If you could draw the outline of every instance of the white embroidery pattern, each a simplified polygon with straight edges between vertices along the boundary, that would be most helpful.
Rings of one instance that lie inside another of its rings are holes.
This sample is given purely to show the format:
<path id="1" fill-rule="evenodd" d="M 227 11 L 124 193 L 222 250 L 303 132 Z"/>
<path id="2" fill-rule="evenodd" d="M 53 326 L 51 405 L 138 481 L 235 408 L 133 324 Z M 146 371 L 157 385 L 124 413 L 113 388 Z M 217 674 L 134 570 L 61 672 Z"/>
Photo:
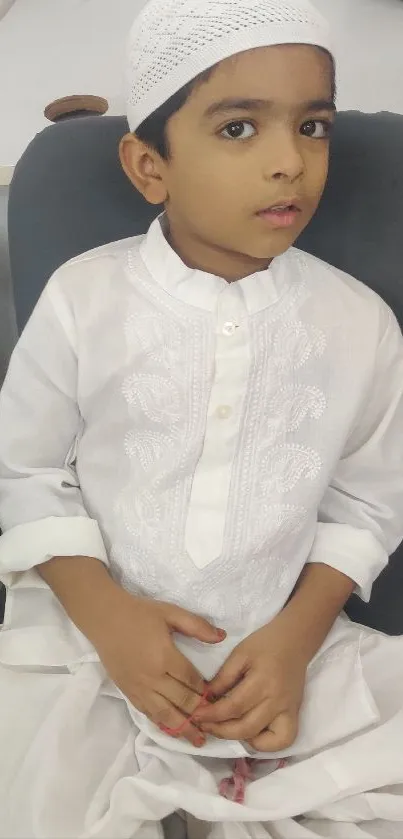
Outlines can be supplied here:
<path id="1" fill-rule="evenodd" d="M 180 328 L 171 320 L 163 318 L 154 312 L 147 315 L 140 316 L 131 313 L 126 320 L 125 329 L 126 339 L 133 348 L 137 343 L 147 356 L 168 371 L 173 371 L 180 359 L 180 353 L 182 345 Z"/>
<path id="2" fill-rule="evenodd" d="M 139 550 L 139 545 L 133 540 L 130 545 L 124 544 L 119 545 L 119 565 L 116 575 L 121 585 L 137 595 L 158 598 L 160 588 L 159 581 L 159 576 L 153 560 L 152 554 L 143 550 Z"/>
<path id="3" fill-rule="evenodd" d="M 285 430 L 287 434 L 297 431 L 300 427 L 306 418 L 317 420 L 321 418 L 325 411 L 327 404 L 326 399 L 322 391 L 318 388 L 314 386 L 307 386 L 293 383 L 287 384 L 278 389 L 277 393 L 269 397 L 267 404 L 269 414 L 279 417 L 287 418 L 285 425 Z"/>
<path id="4" fill-rule="evenodd" d="M 269 499 L 271 495 L 263 495 L 255 498 L 256 504 L 252 521 L 251 534 L 251 545 L 256 554 L 266 550 L 279 550 L 282 541 L 286 536 L 290 537 L 296 534 L 302 529 L 307 517 L 307 511 L 304 507 L 290 504 L 282 504 L 270 505 Z"/>
<path id="5" fill-rule="evenodd" d="M 326 411 L 326 398 L 317 385 L 294 377 L 302 368 L 309 377 L 310 362 L 322 357 L 326 348 L 326 336 L 313 325 L 305 324 L 295 316 L 307 295 L 304 277 L 304 258 L 294 253 L 295 285 L 276 304 L 250 318 L 251 366 L 248 387 L 229 495 L 223 554 L 204 569 L 198 569 L 184 550 L 184 533 L 193 474 L 202 451 L 211 382 L 215 324 L 211 316 L 194 312 L 186 305 L 170 298 L 162 300 L 156 285 L 141 278 L 145 293 L 128 314 L 125 330 L 129 371 L 121 387 L 132 425 L 122 443 L 129 468 L 128 484 L 116 501 L 115 509 L 127 535 L 113 547 L 123 584 L 131 590 L 177 604 L 227 625 L 243 625 L 252 614 L 264 617 L 273 602 L 281 604 L 294 579 L 286 558 L 291 545 L 298 545 L 298 534 L 306 523 L 312 499 L 303 507 L 295 493 L 302 480 L 307 488 L 307 496 L 314 496 L 323 467 L 319 453 L 304 441 L 315 440 L 313 426 Z M 297 435 L 303 425 L 304 437 Z"/>
<path id="6" fill-rule="evenodd" d="M 236 595 L 231 598 L 231 611 L 229 607 L 228 588 L 222 585 L 210 586 L 205 592 L 202 600 L 206 615 L 216 616 L 220 620 L 237 625 L 242 625 L 253 609 L 254 614 L 258 615 L 260 611 L 264 612 L 266 608 L 266 603 L 262 606 L 258 593 L 264 591 L 265 599 L 273 597 L 278 590 L 289 587 L 290 571 L 288 564 L 285 560 L 275 556 L 265 554 L 259 557 L 253 557 L 246 564 L 235 569 L 231 575 L 230 580 L 231 587 Z"/>
<path id="7" fill-rule="evenodd" d="M 264 614 L 267 610 L 268 597 L 272 597 L 278 591 L 290 587 L 290 568 L 285 559 L 264 552 L 251 557 L 243 563 L 232 564 L 217 562 L 210 565 L 208 574 L 200 575 L 187 590 L 175 587 L 175 581 L 171 578 L 171 585 L 165 580 L 166 586 L 159 595 L 162 599 L 188 609 L 192 602 L 194 611 L 216 621 L 224 621 L 226 626 L 239 626 L 245 623 L 252 612 L 255 617 L 262 613 L 262 624 L 264 620 Z M 259 594 L 265 592 L 263 603 Z"/>
<path id="8" fill-rule="evenodd" d="M 285 324 L 278 332 L 273 342 L 273 361 L 278 370 L 285 373 L 302 368 L 308 361 L 313 354 L 315 358 L 319 358 L 324 354 L 326 347 L 326 338 L 323 332 L 316 327 L 312 326 L 308 326 L 299 321 L 291 322 Z"/>
<path id="9" fill-rule="evenodd" d="M 127 454 L 132 460 L 137 459 L 141 467 L 145 473 L 150 473 L 157 464 L 161 468 L 165 456 L 170 453 L 174 444 L 172 438 L 160 433 L 147 430 L 137 432 L 132 430 L 125 436 L 125 450 Z"/>
<path id="10" fill-rule="evenodd" d="M 263 410 L 260 415 L 260 422 L 255 431 L 255 480 L 248 528 L 249 548 L 255 551 L 268 551 L 279 550 L 283 539 L 292 537 L 302 529 L 308 516 L 308 509 L 293 503 L 293 494 L 302 480 L 314 490 L 319 481 L 322 470 L 322 461 L 318 452 L 313 448 L 295 441 L 295 435 L 306 419 L 319 421 L 327 408 L 326 399 L 322 391 L 314 385 L 305 385 L 293 379 L 296 372 L 309 365 L 310 360 L 320 358 L 326 351 L 326 336 L 314 326 L 304 324 L 301 320 L 286 319 L 269 329 L 266 319 L 260 318 L 256 328 L 256 343 L 258 350 L 255 361 L 256 371 L 265 369 L 266 375 L 261 379 L 257 373 L 250 390 L 262 393 Z"/>
<path id="11" fill-rule="evenodd" d="M 302 478 L 313 481 L 319 476 L 321 469 L 321 460 L 317 452 L 301 445 L 288 443 L 264 449 L 261 449 L 261 478 L 259 484 L 259 491 L 267 497 L 274 493 L 282 495 L 289 493 L 294 489 Z"/>
<path id="12" fill-rule="evenodd" d="M 136 301 L 135 311 L 128 313 L 125 330 L 128 357 L 135 372 L 128 374 L 122 385 L 122 392 L 127 404 L 132 424 L 124 439 L 124 449 L 130 465 L 128 484 L 116 501 L 115 512 L 130 538 L 130 550 L 120 541 L 114 545 L 113 552 L 122 568 L 121 577 L 126 588 L 162 598 L 178 589 L 188 598 L 192 581 L 185 557 L 181 556 L 181 540 L 192 474 L 192 459 L 196 463 L 200 453 L 195 441 L 202 441 L 203 417 L 197 399 L 208 399 L 208 390 L 198 381 L 196 391 L 193 382 L 195 369 L 200 372 L 200 323 L 187 317 L 180 317 L 181 313 L 167 314 L 155 300 Z"/>
<path id="13" fill-rule="evenodd" d="M 159 532 L 162 515 L 161 505 L 156 495 L 151 491 L 144 489 L 140 492 L 131 491 L 129 487 L 119 498 L 116 505 L 116 510 L 120 512 L 128 532 L 140 545 L 144 543 L 152 548 Z"/>
<path id="14" fill-rule="evenodd" d="M 181 415 L 181 394 L 178 387 L 172 379 L 168 379 L 158 375 L 140 373 L 128 376 L 123 383 L 123 393 L 130 407 L 139 407 L 151 422 L 161 424 L 165 427 L 176 426 L 179 422 Z"/>

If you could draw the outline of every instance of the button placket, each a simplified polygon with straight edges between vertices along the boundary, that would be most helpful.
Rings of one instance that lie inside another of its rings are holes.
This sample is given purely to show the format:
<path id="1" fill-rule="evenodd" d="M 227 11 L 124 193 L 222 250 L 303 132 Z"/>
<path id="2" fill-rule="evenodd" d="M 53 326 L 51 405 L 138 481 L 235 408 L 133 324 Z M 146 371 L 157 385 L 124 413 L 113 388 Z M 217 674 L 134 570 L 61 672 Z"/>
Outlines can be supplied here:
<path id="1" fill-rule="evenodd" d="M 187 520 L 185 542 L 188 553 L 197 567 L 202 569 L 218 558 L 222 552 L 233 463 L 236 453 L 241 413 L 247 382 L 250 361 L 248 332 L 243 323 L 246 313 L 244 300 L 235 284 L 226 288 L 217 300 L 215 363 L 203 450 L 194 475 Z"/>

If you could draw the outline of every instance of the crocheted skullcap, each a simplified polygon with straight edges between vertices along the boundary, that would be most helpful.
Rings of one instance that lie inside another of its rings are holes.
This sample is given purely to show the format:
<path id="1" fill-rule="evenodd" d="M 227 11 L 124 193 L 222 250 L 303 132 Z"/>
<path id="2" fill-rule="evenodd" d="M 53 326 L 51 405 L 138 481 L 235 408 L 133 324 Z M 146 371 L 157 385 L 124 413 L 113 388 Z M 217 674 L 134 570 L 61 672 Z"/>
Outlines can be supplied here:
<path id="1" fill-rule="evenodd" d="M 317 10 L 308 0 L 149 0 L 134 22 L 129 39 L 127 84 L 127 114 L 131 132 L 135 131 L 141 123 L 174 94 L 198 75 L 228 57 L 254 48 L 283 44 L 306 44 L 319 46 L 332 53 L 329 25 Z"/>

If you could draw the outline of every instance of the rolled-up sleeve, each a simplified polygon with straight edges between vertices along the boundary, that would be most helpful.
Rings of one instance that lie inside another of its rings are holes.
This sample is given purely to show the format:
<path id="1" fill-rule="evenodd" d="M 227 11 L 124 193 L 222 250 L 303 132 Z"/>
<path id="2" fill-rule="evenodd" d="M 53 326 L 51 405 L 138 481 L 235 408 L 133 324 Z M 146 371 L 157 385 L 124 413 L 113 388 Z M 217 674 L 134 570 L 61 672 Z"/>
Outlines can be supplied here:
<path id="1" fill-rule="evenodd" d="M 383 325 L 370 390 L 362 412 L 320 505 L 316 537 L 308 562 L 327 564 L 345 574 L 357 583 L 357 593 L 367 602 L 370 598 L 373 583 L 387 564 L 389 558 L 403 538 L 403 340 L 400 328 L 392 312 L 386 306 L 382 309 Z"/>
<path id="2" fill-rule="evenodd" d="M 54 279 L 47 286 L 13 353 L 7 376 L 0 394 L 0 524 L 3 534 L 0 539 L 0 576 L 11 572 L 27 570 L 55 556 L 87 555 L 108 562 L 98 523 L 89 517 L 85 508 L 75 467 L 76 446 L 82 431 L 82 421 L 77 400 L 77 362 L 75 330 L 73 313 Z"/>

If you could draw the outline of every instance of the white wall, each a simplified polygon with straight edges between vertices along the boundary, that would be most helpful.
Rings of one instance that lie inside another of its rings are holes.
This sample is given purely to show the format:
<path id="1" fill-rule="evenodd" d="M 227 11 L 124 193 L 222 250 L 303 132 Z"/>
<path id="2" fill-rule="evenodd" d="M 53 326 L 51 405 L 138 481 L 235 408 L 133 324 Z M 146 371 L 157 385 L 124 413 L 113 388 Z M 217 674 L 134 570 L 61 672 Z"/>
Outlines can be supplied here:
<path id="1" fill-rule="evenodd" d="M 146 0 L 16 0 L 0 24 L 0 167 L 13 166 L 34 134 L 48 124 L 43 115 L 43 108 L 54 99 L 73 93 L 87 93 L 105 96 L 110 103 L 112 113 L 123 113 L 122 80 L 123 52 L 128 30 L 136 13 Z"/>
<path id="2" fill-rule="evenodd" d="M 0 0 L 0 19 L 5 16 L 6 13 L 9 9 L 14 1 L 15 0 Z"/>
<path id="3" fill-rule="evenodd" d="M 332 24 L 338 61 L 339 91 L 339 99 L 338 104 L 340 109 L 357 109 L 369 112 L 381 111 L 385 110 L 403 114 L 403 0 L 313 0 L 325 14 Z"/>
<path id="4" fill-rule="evenodd" d="M 0 23 L 0 184 L 2 167 L 5 180 L 5 167 L 13 166 L 34 134 L 47 124 L 43 114 L 44 105 L 56 98 L 73 93 L 90 93 L 104 96 L 110 101 L 111 113 L 122 113 L 124 109 L 122 93 L 122 57 L 127 31 L 135 14 L 144 4 L 145 0 L 14 0 L 14 4 Z M 339 105 L 341 109 L 356 108 L 368 111 L 393 110 L 403 114 L 403 0 L 316 0 L 317 5 L 325 12 L 334 24 L 336 51 L 339 61 Z"/>

